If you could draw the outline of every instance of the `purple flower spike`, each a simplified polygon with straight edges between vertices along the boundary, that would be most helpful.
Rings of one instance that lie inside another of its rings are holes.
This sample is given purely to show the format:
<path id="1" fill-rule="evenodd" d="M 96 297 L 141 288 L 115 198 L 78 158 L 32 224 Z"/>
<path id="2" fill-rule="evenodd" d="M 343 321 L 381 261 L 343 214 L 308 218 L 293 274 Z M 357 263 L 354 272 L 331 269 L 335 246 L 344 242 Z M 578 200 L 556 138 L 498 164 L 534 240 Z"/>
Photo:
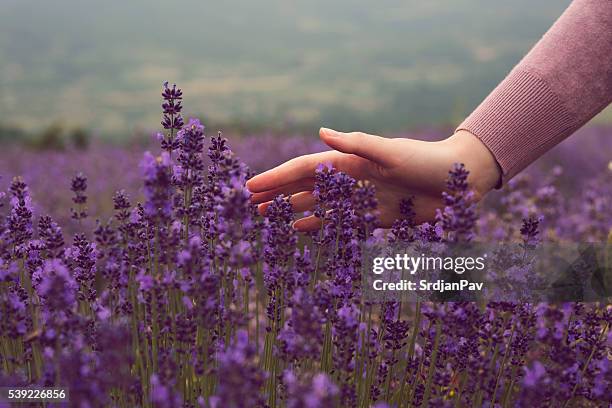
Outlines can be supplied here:
<path id="1" fill-rule="evenodd" d="M 320 408 L 338 406 L 338 399 L 339 389 L 327 375 L 323 373 L 318 373 L 309 378 L 303 379 L 298 378 L 294 372 L 290 370 L 286 370 L 283 374 L 283 383 L 287 389 L 287 393 L 286 404 L 287 408 Z"/>
<path id="2" fill-rule="evenodd" d="M 465 242 L 469 241 L 473 238 L 476 219 L 474 193 L 468 189 L 467 177 L 469 173 L 463 164 L 455 164 L 452 170 L 449 171 L 449 177 L 446 185 L 448 192 L 442 192 L 443 202 L 445 206 L 443 210 L 437 210 L 436 215 L 436 219 L 441 225 L 447 235 L 447 240 L 451 242 Z"/>
<path id="3" fill-rule="evenodd" d="M 162 97 L 164 101 L 162 104 L 163 116 L 161 123 L 164 128 L 168 131 L 167 137 L 162 139 L 161 144 L 162 149 L 170 153 L 179 147 L 178 141 L 174 137 L 178 131 L 182 128 L 184 123 L 181 115 L 183 94 L 181 89 L 174 84 L 170 88 L 167 81 L 163 83 L 162 92 Z"/>
<path id="4" fill-rule="evenodd" d="M 144 207 L 146 215 L 154 220 L 161 221 L 165 221 L 169 220 L 172 214 L 172 204 L 171 200 L 172 194 L 172 190 L 170 166 L 170 160 L 169 156 L 165 151 L 161 156 L 155 157 L 147 152 L 144 157 L 141 163 L 141 167 L 145 178 L 144 185 L 144 193 L 146 200 Z"/>
<path id="5" fill-rule="evenodd" d="M 261 393 L 260 390 L 266 379 L 265 373 L 257 367 L 255 360 L 256 352 L 253 346 L 249 343 L 247 333 L 242 330 L 237 333 L 234 341 L 226 351 L 220 353 L 218 357 L 218 385 L 216 395 L 222 403 L 224 407 L 232 408 L 249 407 L 260 407 L 264 406 L 264 397 Z"/>
<path id="6" fill-rule="evenodd" d="M 74 197 L 72 199 L 73 203 L 76 204 L 77 208 L 71 208 L 71 215 L 73 219 L 77 220 L 81 220 L 87 217 L 87 195 L 85 194 L 87 189 L 87 177 L 83 173 L 79 173 L 73 177 L 71 184 L 71 191 L 74 193 Z"/>

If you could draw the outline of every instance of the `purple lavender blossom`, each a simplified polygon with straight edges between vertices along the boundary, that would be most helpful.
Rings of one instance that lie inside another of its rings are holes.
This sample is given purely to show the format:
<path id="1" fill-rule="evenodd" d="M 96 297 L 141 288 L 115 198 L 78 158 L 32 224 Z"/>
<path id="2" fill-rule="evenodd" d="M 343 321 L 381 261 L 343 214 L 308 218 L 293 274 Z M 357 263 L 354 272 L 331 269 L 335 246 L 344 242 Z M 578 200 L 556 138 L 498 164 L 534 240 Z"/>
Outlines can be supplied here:
<path id="1" fill-rule="evenodd" d="M 76 302 L 77 283 L 66 266 L 59 259 L 45 261 L 41 275 L 41 280 L 37 288 L 38 295 L 44 300 L 44 304 L 49 310 L 56 311 L 70 311 Z"/>
<path id="2" fill-rule="evenodd" d="M 531 217 L 523 219 L 523 223 L 520 232 L 523 238 L 523 247 L 526 249 L 533 249 L 537 245 L 538 241 L 539 227 L 541 220 L 541 218 L 537 218 L 532 216 Z"/>
<path id="3" fill-rule="evenodd" d="M 87 195 L 85 194 L 87 189 L 87 178 L 84 174 L 79 172 L 76 176 L 73 177 L 71 184 L 71 190 L 74 194 L 72 200 L 76 207 L 77 208 L 71 208 L 71 215 L 73 219 L 77 220 L 81 220 L 87 217 Z"/>
<path id="4" fill-rule="evenodd" d="M 366 240 L 374 231 L 378 225 L 378 210 L 377 212 L 378 201 L 375 194 L 376 193 L 374 185 L 367 181 L 358 181 L 352 198 L 356 216 L 354 221 L 359 240 Z"/>
<path id="5" fill-rule="evenodd" d="M 447 235 L 447 240 L 454 242 L 470 241 L 474 234 L 474 228 L 476 219 L 474 193 L 468 189 L 467 177 L 469 173 L 463 164 L 455 164 L 453 168 L 449 173 L 446 187 L 448 191 L 442 193 L 443 202 L 445 206 L 443 210 L 438 209 L 436 213 L 436 220 L 441 223 L 442 227 Z"/>
<path id="6" fill-rule="evenodd" d="M 416 226 L 414 218 L 415 218 L 413 198 L 407 198 L 400 201 L 399 207 L 402 218 L 395 221 L 391 229 L 389 240 L 390 243 L 408 243 L 414 241 L 415 235 L 414 227 Z"/>
<path id="7" fill-rule="evenodd" d="M 184 123 L 181 115 L 183 94 L 181 89 L 174 84 L 170 87 L 167 81 L 163 83 L 162 96 L 164 102 L 162 103 L 163 117 L 161 124 L 168 132 L 167 136 L 161 142 L 162 151 L 164 150 L 170 154 L 180 146 L 174 136 L 182 128 Z"/>
<path id="8" fill-rule="evenodd" d="M 6 238 L 16 256 L 18 256 L 23 253 L 25 243 L 31 238 L 33 233 L 32 224 L 32 204 L 27 185 L 23 181 L 21 178 L 15 177 L 10 186 L 11 198 L 10 204 L 11 210 L 7 221 Z"/>
<path id="9" fill-rule="evenodd" d="M 314 374 L 311 379 L 300 380 L 292 370 L 286 370 L 283 374 L 283 384 L 287 387 L 286 408 L 321 408 L 335 406 L 338 404 L 338 396 L 339 392 L 338 388 L 326 374 L 322 373 Z"/>
<path id="10" fill-rule="evenodd" d="M 322 315 L 315 304 L 311 295 L 302 288 L 298 288 L 290 301 L 291 314 L 284 327 L 278 335 L 280 354 L 288 361 L 298 360 L 308 358 L 316 358 L 320 356 L 323 343 L 323 337 L 322 324 L 324 320 Z"/>
<path id="11" fill-rule="evenodd" d="M 61 227 L 48 216 L 44 216 L 39 219 L 38 226 L 38 233 L 45 246 L 45 250 L 49 253 L 50 257 L 59 257 L 61 253 L 60 251 L 64 244 L 64 240 Z"/>
<path id="12" fill-rule="evenodd" d="M 266 379 L 266 374 L 253 362 L 256 355 L 255 349 L 249 342 L 246 331 L 239 331 L 232 345 L 225 351 L 220 353 L 217 359 L 219 364 L 218 371 L 219 384 L 215 395 L 218 399 L 220 406 L 231 408 L 235 408 L 247 406 L 252 407 L 257 407 L 264 406 L 264 397 L 259 391 Z"/>
<path id="13" fill-rule="evenodd" d="M 163 152 L 161 156 L 155 157 L 147 152 L 142 160 L 141 165 L 144 177 L 144 192 L 146 200 L 144 207 L 146 215 L 155 221 L 165 221 L 169 220 L 172 214 L 171 189 L 170 159 L 167 153 Z"/>

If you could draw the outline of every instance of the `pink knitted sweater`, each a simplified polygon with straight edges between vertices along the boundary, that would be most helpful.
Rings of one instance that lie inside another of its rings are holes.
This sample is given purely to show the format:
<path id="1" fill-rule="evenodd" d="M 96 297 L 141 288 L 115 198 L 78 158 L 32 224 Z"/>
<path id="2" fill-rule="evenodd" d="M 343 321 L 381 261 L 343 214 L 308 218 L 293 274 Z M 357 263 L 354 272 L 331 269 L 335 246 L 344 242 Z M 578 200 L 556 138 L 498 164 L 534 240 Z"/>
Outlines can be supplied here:
<path id="1" fill-rule="evenodd" d="M 508 180 L 544 153 L 574 132 L 612 102 L 612 0 L 575 0 L 564 13 L 525 57 L 456 130 L 466 130 L 478 137 L 492 152 L 502 170 L 502 181 Z"/>

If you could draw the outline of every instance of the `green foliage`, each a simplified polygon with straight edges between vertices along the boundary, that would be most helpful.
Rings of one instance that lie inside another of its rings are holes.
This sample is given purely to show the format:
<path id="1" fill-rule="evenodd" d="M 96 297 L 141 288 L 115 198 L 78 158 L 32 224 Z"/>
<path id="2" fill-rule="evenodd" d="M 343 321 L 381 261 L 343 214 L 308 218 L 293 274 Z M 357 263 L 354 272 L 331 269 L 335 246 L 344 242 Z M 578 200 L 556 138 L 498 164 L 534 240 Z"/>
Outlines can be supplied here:
<path id="1" fill-rule="evenodd" d="M 90 135 L 88 131 L 82 128 L 75 128 L 70 134 L 69 136 L 71 143 L 76 149 L 83 150 L 87 149 L 89 147 L 90 139 Z"/>

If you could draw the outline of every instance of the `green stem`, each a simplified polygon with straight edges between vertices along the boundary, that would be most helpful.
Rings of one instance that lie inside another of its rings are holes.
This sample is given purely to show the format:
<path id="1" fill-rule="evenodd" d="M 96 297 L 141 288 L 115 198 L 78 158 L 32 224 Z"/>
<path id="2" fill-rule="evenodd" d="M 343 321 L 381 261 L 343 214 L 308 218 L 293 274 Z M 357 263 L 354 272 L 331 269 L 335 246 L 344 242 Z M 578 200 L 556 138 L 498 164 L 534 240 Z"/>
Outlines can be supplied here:
<path id="1" fill-rule="evenodd" d="M 510 394 L 512 393 L 512 389 L 514 386 L 516 371 L 516 367 L 513 367 L 511 372 L 509 385 L 508 386 L 505 392 L 502 405 L 503 408 L 507 407 L 508 401 L 509 403 Z"/>
<path id="2" fill-rule="evenodd" d="M 581 372 L 580 379 L 584 378 L 584 375 L 597 349 L 597 344 L 601 341 L 609 326 L 609 323 L 606 323 L 598 338 L 597 342 L 593 344 L 591 352 Z M 579 384 L 578 380 L 573 388 L 569 398 L 568 398 L 562 408 L 566 408 L 574 396 Z"/>
<path id="3" fill-rule="evenodd" d="M 507 359 L 510 353 L 511 345 L 516 326 L 517 325 L 513 323 L 511 331 L 510 336 L 506 345 L 506 349 L 498 373 L 491 401 L 491 406 L 495 405 L 496 396 L 501 377 L 503 373 Z"/>
<path id="4" fill-rule="evenodd" d="M 420 407 L 424 407 L 428 406 L 428 402 L 430 397 L 431 392 L 431 388 L 433 376 L 435 369 L 438 352 L 440 339 L 441 335 L 441 325 L 440 320 L 436 320 L 436 335 L 434 341 L 433 349 L 430 361 L 429 369 L 426 382 L 424 396 Z"/>
<path id="5" fill-rule="evenodd" d="M 316 285 L 318 278 L 319 265 L 321 253 L 322 244 L 321 243 L 322 238 L 324 229 L 323 223 L 322 222 L 321 228 L 319 232 L 319 238 L 317 246 L 317 252 L 313 277 L 312 286 Z"/>

